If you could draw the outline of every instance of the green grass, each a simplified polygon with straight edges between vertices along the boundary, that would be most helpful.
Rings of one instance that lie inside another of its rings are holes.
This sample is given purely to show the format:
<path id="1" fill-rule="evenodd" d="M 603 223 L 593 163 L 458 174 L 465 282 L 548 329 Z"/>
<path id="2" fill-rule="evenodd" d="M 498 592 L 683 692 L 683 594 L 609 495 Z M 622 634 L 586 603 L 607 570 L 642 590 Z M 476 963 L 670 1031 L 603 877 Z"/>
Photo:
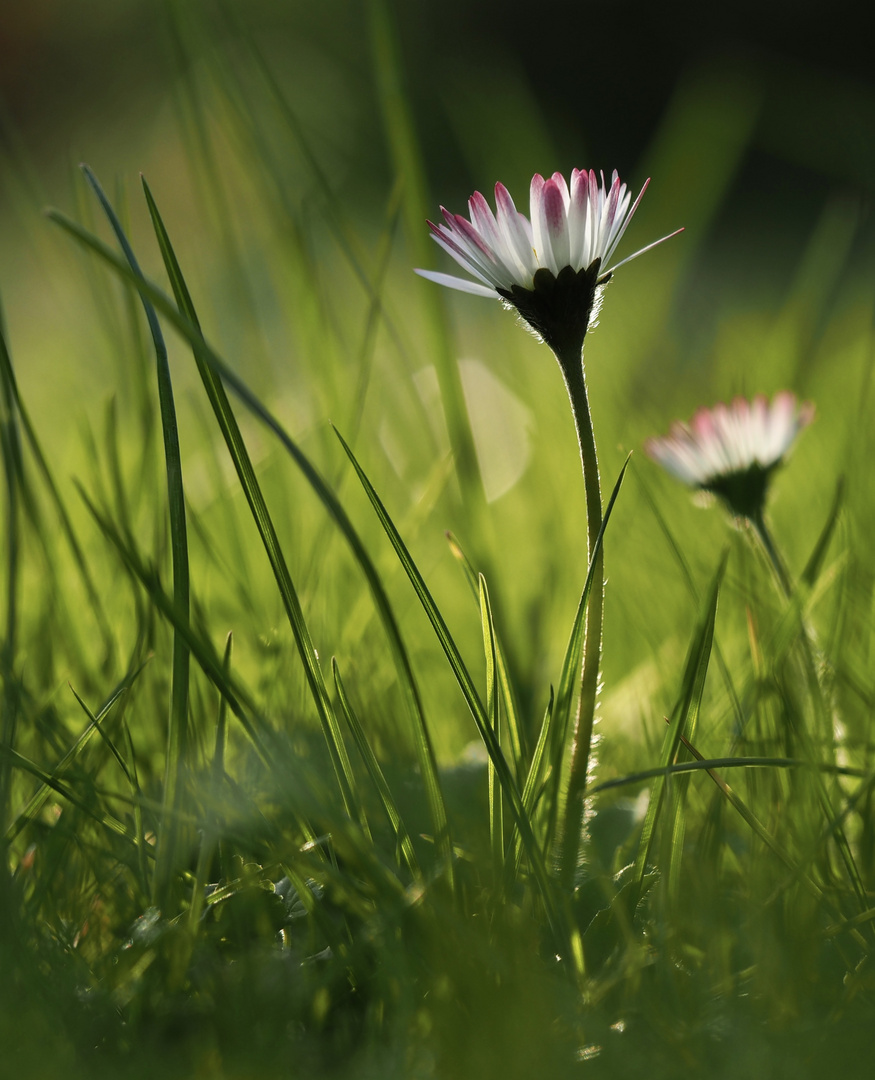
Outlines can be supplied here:
<path id="1" fill-rule="evenodd" d="M 430 196 L 386 6 L 372 4 L 370 33 L 390 166 L 353 185 L 335 177 L 326 148 L 297 114 L 295 87 L 237 26 L 234 46 L 208 40 L 189 9 L 171 5 L 179 117 L 162 132 L 168 159 L 189 181 L 101 184 L 87 169 L 47 220 L 20 202 L 51 286 L 51 321 L 9 306 L 0 349 L 0 419 L 4 468 L 0 664 L 0 1043 L 9 1075 L 247 1077 L 265 1074 L 358 1077 L 790 1076 L 869 1075 L 875 936 L 875 775 L 871 755 L 873 593 L 870 389 L 872 267 L 860 260 L 856 220 L 828 204 L 785 288 L 754 301 L 709 239 L 754 134 L 757 103 L 744 87 L 707 70 L 683 85 L 638 173 L 654 180 L 631 229 L 642 244 L 683 223 L 688 232 L 618 273 L 587 347 L 587 374 L 608 513 L 603 538 L 607 577 L 604 676 L 577 885 L 563 888 L 554 861 L 588 590 L 585 503 L 574 429 L 555 361 L 496 304 L 443 294 L 410 271 L 430 256 L 421 216 L 449 196 Z M 817 402 L 819 416 L 773 484 L 770 525 L 796 584 L 785 597 L 754 537 L 692 501 L 640 453 L 641 442 L 704 402 L 787 386 Z M 503 143 L 465 129 L 475 115 L 457 118 L 461 143 L 494 167 Z M 513 165 L 545 140 L 541 128 L 519 131 Z M 3 164 L 10 181 L 24 172 L 18 159 Z"/>

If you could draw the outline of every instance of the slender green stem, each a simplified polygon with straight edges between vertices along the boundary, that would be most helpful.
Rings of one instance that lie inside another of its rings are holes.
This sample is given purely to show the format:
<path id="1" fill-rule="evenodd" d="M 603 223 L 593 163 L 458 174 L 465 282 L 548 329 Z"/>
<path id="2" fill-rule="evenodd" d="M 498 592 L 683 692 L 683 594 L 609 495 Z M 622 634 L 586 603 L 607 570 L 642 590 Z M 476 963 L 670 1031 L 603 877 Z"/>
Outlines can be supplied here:
<path id="1" fill-rule="evenodd" d="M 570 746 L 568 786 L 559 845 L 559 865 L 560 881 L 569 888 L 573 886 L 584 816 L 586 788 L 590 757 L 600 670 L 603 624 L 604 590 L 603 554 L 599 548 L 587 611 L 579 704 Z M 556 354 L 566 385 L 576 426 L 581 457 L 586 499 L 588 561 L 592 556 L 602 524 L 602 505 L 596 448 L 585 380 L 582 349 L 569 349 L 566 355 L 557 349 Z"/>

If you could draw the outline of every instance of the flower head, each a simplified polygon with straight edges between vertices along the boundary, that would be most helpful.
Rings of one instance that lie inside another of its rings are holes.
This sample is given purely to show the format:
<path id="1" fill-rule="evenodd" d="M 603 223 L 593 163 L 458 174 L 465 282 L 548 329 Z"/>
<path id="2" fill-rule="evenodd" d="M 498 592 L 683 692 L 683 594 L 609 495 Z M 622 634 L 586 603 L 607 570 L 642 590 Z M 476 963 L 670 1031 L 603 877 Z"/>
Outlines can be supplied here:
<path id="1" fill-rule="evenodd" d="M 777 394 L 770 403 L 764 396 L 758 396 L 751 401 L 738 397 L 730 405 L 719 404 L 710 409 L 701 408 L 688 424 L 675 422 L 667 436 L 648 440 L 645 445 L 646 452 L 669 472 L 689 486 L 718 495 L 736 516 L 757 520 L 762 513 L 769 479 L 772 472 L 783 460 L 798 434 L 814 417 L 814 406 L 810 403 L 798 403 L 794 394 L 785 391 Z"/>
<path id="2" fill-rule="evenodd" d="M 560 172 L 547 179 L 536 173 L 530 185 L 530 219 L 518 211 L 507 189 L 500 183 L 495 184 L 495 214 L 481 193 L 475 191 L 468 203 L 470 219 L 441 208 L 444 224 L 429 223 L 433 239 L 477 281 L 423 270 L 416 273 L 443 285 L 483 296 L 499 296 L 512 305 L 550 345 L 565 344 L 565 338 L 581 341 L 597 308 L 596 293 L 617 267 L 656 245 L 651 244 L 602 272 L 602 267 L 610 261 L 648 185 L 647 180 L 634 202 L 615 170 L 609 186 L 592 171 L 572 170 L 570 187 Z"/>

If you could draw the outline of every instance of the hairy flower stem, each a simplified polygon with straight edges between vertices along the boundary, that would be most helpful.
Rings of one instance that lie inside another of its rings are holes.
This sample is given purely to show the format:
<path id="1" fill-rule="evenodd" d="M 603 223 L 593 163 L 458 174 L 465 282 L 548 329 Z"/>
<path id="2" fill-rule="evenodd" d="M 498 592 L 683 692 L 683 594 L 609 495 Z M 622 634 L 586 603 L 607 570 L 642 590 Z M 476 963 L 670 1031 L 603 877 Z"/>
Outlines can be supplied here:
<path id="1" fill-rule="evenodd" d="M 559 880 L 569 889 L 573 887 L 583 825 L 586 789 L 598 689 L 602 643 L 604 596 L 603 554 L 599 549 L 588 602 L 579 704 L 570 746 L 568 788 L 559 842 Z M 597 454 L 586 387 L 581 344 L 578 348 L 555 350 L 570 400 L 579 442 L 586 498 L 588 563 L 592 556 L 602 524 L 602 508 Z"/>

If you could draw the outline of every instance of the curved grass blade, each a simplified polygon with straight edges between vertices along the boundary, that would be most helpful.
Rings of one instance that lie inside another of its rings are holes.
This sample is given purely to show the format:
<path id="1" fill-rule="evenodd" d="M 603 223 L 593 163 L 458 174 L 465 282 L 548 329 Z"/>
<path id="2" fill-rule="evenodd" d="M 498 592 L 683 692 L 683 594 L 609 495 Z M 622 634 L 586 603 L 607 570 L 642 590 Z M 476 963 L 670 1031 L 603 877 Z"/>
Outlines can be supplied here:
<path id="1" fill-rule="evenodd" d="M 195 933 L 204 907 L 209 869 L 219 839 L 219 827 L 216 809 L 219 805 L 225 758 L 227 719 L 227 701 L 220 694 L 213 759 L 211 764 L 207 812 L 192 888 L 192 894 L 188 916 L 189 932 Z M 226 677 L 231 673 L 232 636 L 230 632 L 227 637 L 223 659 L 223 671 Z"/>
<path id="2" fill-rule="evenodd" d="M 63 757 L 59 760 L 49 775 L 56 779 L 77 759 L 112 708 L 128 690 L 143 669 L 144 665 L 120 683 L 95 716 L 85 709 L 90 718 L 89 724 Z M 50 784 L 43 784 L 31 797 L 6 830 L 3 839 L 3 845 L 11 844 L 21 831 L 40 811 L 51 796 L 53 789 Z"/>
<path id="3" fill-rule="evenodd" d="M 815 546 L 802 573 L 801 581 L 809 588 L 813 587 L 818 577 L 836 525 L 838 521 L 844 498 L 844 477 L 840 476 L 837 482 L 835 494 L 825 523 Z"/>
<path id="4" fill-rule="evenodd" d="M 522 794 L 523 806 L 530 820 L 534 818 L 538 800 L 544 789 L 541 785 L 541 775 L 548 745 L 555 701 L 553 689 L 551 686 L 549 700 L 542 722 L 538 738 L 527 775 Z M 517 827 L 514 823 L 510 841 L 511 846 L 514 850 L 515 875 L 519 875 L 523 852 Z"/>
<path id="5" fill-rule="evenodd" d="M 234 413 L 220 379 L 205 361 L 203 354 L 203 339 L 201 335 L 192 345 L 197 367 L 242 487 L 271 566 L 289 621 L 319 718 L 346 811 L 351 818 L 364 821 L 364 814 L 340 727 L 329 698 L 320 663 L 282 547 Z M 156 204 L 144 178 L 143 186 L 153 224 L 178 307 L 200 332 L 200 326 L 192 300 Z"/>
<path id="6" fill-rule="evenodd" d="M 496 676 L 500 688 L 504 719 L 508 735 L 510 751 L 517 780 L 521 780 L 526 771 L 522 733 L 515 697 L 510 679 L 505 657 L 498 634 L 494 632 L 493 637 Z M 479 603 L 478 576 L 455 536 L 449 531 L 447 537 L 451 552 L 461 565 L 475 600 Z"/>
<path id="7" fill-rule="evenodd" d="M 554 930 L 574 952 L 571 931 L 561 932 L 564 920 L 555 902 L 542 853 L 538 846 L 531 822 L 525 812 L 520 793 L 461 654 L 414 561 L 378 495 L 343 437 L 334 429 L 352 465 L 431 623 L 474 720 L 517 824 L 530 866 L 539 888 L 548 918 Z"/>
<path id="8" fill-rule="evenodd" d="M 188 647 L 182 636 L 174 631 L 172 647 L 172 669 L 164 787 L 164 803 L 159 830 L 158 855 L 153 885 L 153 903 L 162 908 L 169 908 L 171 881 L 181 842 L 178 813 L 183 799 L 184 771 L 188 754 L 188 713 L 190 658 Z M 149 299 L 140 293 L 154 347 L 162 431 L 164 445 L 170 527 L 174 607 L 187 616 L 190 602 L 190 580 L 184 492 L 177 420 L 167 350 L 155 310 Z M 83 172 L 109 221 L 133 273 L 139 280 L 143 276 L 120 222 L 96 177 L 87 165 L 82 165 Z"/>
<path id="9" fill-rule="evenodd" d="M 695 726 L 701 704 L 712 646 L 719 590 L 728 557 L 728 550 L 723 555 L 713 579 L 699 623 L 690 646 L 678 702 L 673 714 L 663 745 L 660 766 L 663 770 L 673 762 L 683 735 Z M 643 886 L 644 878 L 667 780 L 664 775 L 657 779 L 652 790 L 634 865 L 633 878 L 639 891 Z"/>
<path id="10" fill-rule="evenodd" d="M 479 599 L 486 669 L 486 714 L 497 744 L 501 746 L 501 735 L 499 695 L 496 691 L 496 657 L 495 634 L 491 607 L 485 577 L 481 573 L 478 577 Z M 494 871 L 500 876 L 504 862 L 504 835 L 502 795 L 494 764 L 490 758 L 487 769 L 490 839 Z"/>
<path id="11" fill-rule="evenodd" d="M 411 875 L 416 879 L 421 879 L 422 874 L 418 864 L 409 833 L 400 815 L 390 787 L 346 692 L 336 660 L 332 658 L 332 671 L 342 712 L 370 777 L 375 787 L 394 834 L 396 843 L 396 858 L 405 864 Z"/>
<path id="12" fill-rule="evenodd" d="M 173 599 L 162 588 L 157 572 L 146 563 L 127 538 L 123 537 L 115 525 L 96 508 L 84 491 L 79 488 L 82 498 L 101 531 L 119 554 L 126 569 L 145 591 L 154 607 L 184 639 L 201 669 L 226 701 L 233 714 L 238 720 L 265 764 L 269 764 L 274 760 L 271 752 L 248 714 L 256 717 L 261 734 L 270 735 L 268 726 L 244 691 L 225 675 L 222 665 L 206 635 L 198 635 L 185 612 L 181 612 L 175 607 Z"/>
<path id="13" fill-rule="evenodd" d="M 4 335 L 0 325 L 0 354 L 2 358 L 0 369 L 0 444 L 5 482 L 6 505 L 5 521 L 6 543 L 6 608 L 3 639 L 0 643 L 0 675 L 3 683 L 2 712 L 0 719 L 0 743 L 11 749 L 15 743 L 19 716 L 21 689 L 19 677 L 14 671 L 17 650 L 19 590 L 21 586 L 20 565 L 21 530 L 20 500 L 23 489 L 23 466 L 13 387 L 11 358 L 8 353 Z M 5 822 L 11 794 L 11 766 L 8 758 L 0 761 L 0 826 Z"/>
<path id="14" fill-rule="evenodd" d="M 433 749 L 412 667 L 384 588 L 377 572 L 344 508 L 309 460 L 276 419 L 242 381 L 204 340 L 199 327 L 153 284 L 135 277 L 126 263 L 96 237 L 57 210 L 49 210 L 46 215 L 76 240 L 106 263 L 124 280 L 132 281 L 185 340 L 201 355 L 211 371 L 234 391 L 244 404 L 279 440 L 303 474 L 344 536 L 367 581 L 391 648 L 405 702 L 415 722 L 415 741 L 434 832 L 452 880 L 452 847 L 447 817 Z M 215 682 L 216 668 L 213 664 L 211 677 Z M 160 233 L 166 238 L 166 231 L 161 226 Z M 237 717 L 246 720 L 242 710 Z"/>

